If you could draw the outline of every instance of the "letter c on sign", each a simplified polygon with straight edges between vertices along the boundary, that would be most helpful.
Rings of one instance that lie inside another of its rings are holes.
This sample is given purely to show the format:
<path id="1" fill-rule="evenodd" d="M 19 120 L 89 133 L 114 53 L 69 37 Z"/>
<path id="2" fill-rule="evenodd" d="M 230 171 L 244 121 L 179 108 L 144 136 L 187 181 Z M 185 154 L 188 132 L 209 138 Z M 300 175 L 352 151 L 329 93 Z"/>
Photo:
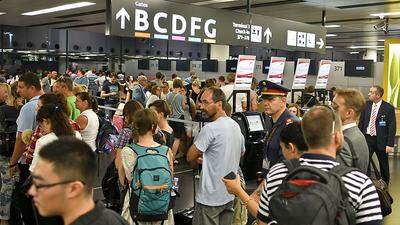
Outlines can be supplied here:
<path id="1" fill-rule="evenodd" d="M 216 20 L 212 19 L 210 19 L 206 21 L 204 26 L 205 26 L 204 30 L 207 37 L 212 38 L 216 38 L 216 29 L 214 28 L 211 29 L 211 33 L 209 29 L 210 28 L 210 24 L 216 25 L 214 24 L 216 24 Z"/>
<path id="2" fill-rule="evenodd" d="M 147 12 L 143 10 L 139 9 L 135 9 L 135 30 L 140 31 L 144 31 L 148 30 L 149 27 L 148 16 Z"/>
<path id="3" fill-rule="evenodd" d="M 157 32 L 162 33 L 166 33 L 168 32 L 166 28 L 161 28 L 159 25 L 159 19 L 162 18 L 167 18 L 168 16 L 168 14 L 163 12 L 158 12 L 160 13 L 156 13 L 154 17 L 154 27 Z"/>

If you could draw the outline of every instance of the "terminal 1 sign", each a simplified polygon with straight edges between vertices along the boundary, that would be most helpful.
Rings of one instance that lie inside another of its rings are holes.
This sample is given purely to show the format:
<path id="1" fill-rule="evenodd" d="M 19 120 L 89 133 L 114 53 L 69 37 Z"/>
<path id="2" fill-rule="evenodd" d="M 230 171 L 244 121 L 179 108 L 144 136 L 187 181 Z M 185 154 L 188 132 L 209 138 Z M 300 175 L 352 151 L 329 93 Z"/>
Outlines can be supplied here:
<path id="1" fill-rule="evenodd" d="M 325 53 L 325 42 L 326 30 L 323 26 L 318 26 L 265 16 L 230 11 L 226 10 L 201 7 L 193 5 L 170 2 L 159 0 L 107 0 L 107 18 L 106 35 L 159 39 L 203 43 L 247 46 L 251 45 L 286 50 L 316 52 L 321 53 Z"/>

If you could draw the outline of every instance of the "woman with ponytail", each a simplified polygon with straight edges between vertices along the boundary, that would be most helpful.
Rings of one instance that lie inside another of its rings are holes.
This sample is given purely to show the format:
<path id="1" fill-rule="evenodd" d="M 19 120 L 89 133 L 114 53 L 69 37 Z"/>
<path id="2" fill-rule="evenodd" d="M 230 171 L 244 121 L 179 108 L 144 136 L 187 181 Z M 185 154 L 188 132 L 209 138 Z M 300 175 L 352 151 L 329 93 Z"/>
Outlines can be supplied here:
<path id="1" fill-rule="evenodd" d="M 96 149 L 96 138 L 98 133 L 99 127 L 99 119 L 96 113 L 98 107 L 96 99 L 87 92 L 82 92 L 77 94 L 76 95 L 76 107 L 80 110 L 81 114 L 77 117 L 76 121 L 80 128 L 83 141 L 87 143 L 92 149 L 94 152 Z"/>
<path id="2" fill-rule="evenodd" d="M 47 144 L 56 140 L 60 137 L 65 136 L 74 136 L 79 139 L 83 139 L 82 138 L 79 132 L 74 130 L 69 122 L 69 118 L 60 105 L 54 104 L 45 104 L 38 110 L 37 114 L 36 119 L 40 127 L 43 134 L 45 134 L 37 140 L 32 162 L 30 167 L 30 171 L 33 171 L 38 161 L 39 155 L 40 150 Z"/>

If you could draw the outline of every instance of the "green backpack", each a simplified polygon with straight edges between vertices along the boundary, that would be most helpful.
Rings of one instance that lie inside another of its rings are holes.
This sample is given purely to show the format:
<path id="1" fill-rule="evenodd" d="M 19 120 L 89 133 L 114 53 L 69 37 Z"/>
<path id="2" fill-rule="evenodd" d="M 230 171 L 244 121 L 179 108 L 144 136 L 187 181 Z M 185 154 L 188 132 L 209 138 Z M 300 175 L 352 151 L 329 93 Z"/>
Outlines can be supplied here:
<path id="1" fill-rule="evenodd" d="M 136 153 L 137 157 L 132 173 L 132 179 L 131 184 L 132 191 L 130 201 L 130 213 L 133 221 L 160 221 L 168 219 L 168 212 L 172 187 L 172 173 L 167 155 L 169 148 L 166 146 L 161 145 L 157 147 L 145 147 L 135 144 L 131 144 L 130 148 Z"/>

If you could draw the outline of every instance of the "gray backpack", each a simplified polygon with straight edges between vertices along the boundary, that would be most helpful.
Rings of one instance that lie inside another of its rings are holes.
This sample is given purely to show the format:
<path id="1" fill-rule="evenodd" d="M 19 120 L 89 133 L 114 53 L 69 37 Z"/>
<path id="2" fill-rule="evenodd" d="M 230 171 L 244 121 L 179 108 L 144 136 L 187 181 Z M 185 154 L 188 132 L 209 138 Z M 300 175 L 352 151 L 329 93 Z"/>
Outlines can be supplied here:
<path id="1" fill-rule="evenodd" d="M 352 225 L 356 224 L 355 211 L 348 199 L 348 192 L 341 178 L 344 175 L 356 169 L 340 165 L 333 168 L 328 172 L 322 170 L 314 167 L 301 165 L 298 159 L 294 159 L 284 162 L 289 172 L 270 200 L 269 206 L 272 219 L 283 225 L 289 225 L 293 224 L 300 225 Z"/>

